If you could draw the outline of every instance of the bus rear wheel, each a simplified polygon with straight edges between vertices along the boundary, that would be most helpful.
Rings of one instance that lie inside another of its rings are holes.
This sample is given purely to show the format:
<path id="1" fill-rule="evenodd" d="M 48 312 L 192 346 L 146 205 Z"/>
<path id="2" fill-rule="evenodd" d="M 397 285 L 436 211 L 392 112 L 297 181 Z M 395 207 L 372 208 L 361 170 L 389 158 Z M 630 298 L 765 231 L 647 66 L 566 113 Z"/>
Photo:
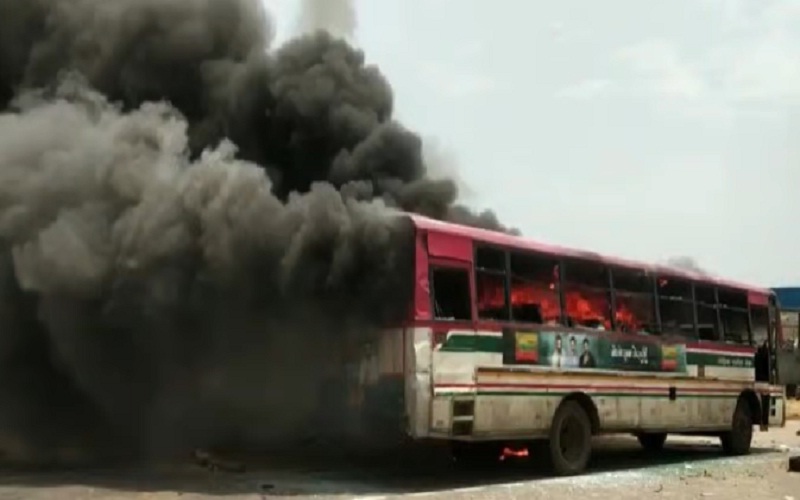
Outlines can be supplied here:
<path id="1" fill-rule="evenodd" d="M 748 454 L 751 446 L 753 430 L 753 417 L 751 413 L 749 405 L 745 399 L 740 398 L 735 409 L 733 417 L 731 430 L 724 433 L 720 437 L 723 450 L 726 454 L 735 456 Z"/>
<path id="2" fill-rule="evenodd" d="M 591 457 L 592 445 L 592 432 L 590 419 L 587 413 L 577 401 L 566 401 L 559 406 L 553 419 L 549 435 L 547 460 L 549 468 L 558 476 L 568 476 L 582 473 L 586 468 Z"/>
<path id="3" fill-rule="evenodd" d="M 637 439 L 644 450 L 654 452 L 662 450 L 667 438 L 667 433 L 641 433 L 636 435 Z"/>

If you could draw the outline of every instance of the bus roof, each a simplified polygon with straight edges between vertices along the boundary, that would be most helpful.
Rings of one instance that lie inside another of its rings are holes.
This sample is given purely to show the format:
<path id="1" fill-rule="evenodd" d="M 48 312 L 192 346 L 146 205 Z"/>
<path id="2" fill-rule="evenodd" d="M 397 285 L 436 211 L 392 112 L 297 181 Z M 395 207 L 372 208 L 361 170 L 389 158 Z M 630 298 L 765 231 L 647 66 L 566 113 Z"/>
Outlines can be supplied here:
<path id="1" fill-rule="evenodd" d="M 654 274 L 703 282 L 719 286 L 738 289 L 767 296 L 774 294 L 770 289 L 755 286 L 670 266 L 655 264 L 650 264 L 637 261 L 611 257 L 592 252 L 575 249 L 539 242 L 526 238 L 505 233 L 445 222 L 414 214 L 408 214 L 416 228 L 432 232 L 463 237 L 473 240 L 551 255 L 593 260 L 610 265 L 632 269 L 641 269 Z"/>

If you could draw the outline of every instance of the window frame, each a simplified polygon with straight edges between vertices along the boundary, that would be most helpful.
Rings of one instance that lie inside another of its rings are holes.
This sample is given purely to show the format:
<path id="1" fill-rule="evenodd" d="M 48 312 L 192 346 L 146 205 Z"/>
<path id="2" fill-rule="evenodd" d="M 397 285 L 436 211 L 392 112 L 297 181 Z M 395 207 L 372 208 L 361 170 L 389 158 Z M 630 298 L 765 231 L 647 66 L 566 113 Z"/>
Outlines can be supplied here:
<path id="1" fill-rule="evenodd" d="M 474 323 L 476 319 L 475 286 L 475 278 L 473 272 L 473 264 L 458 260 L 437 258 L 429 259 L 428 266 L 429 296 L 431 315 L 432 321 L 442 322 L 450 324 L 465 323 Z M 450 270 L 457 270 L 466 271 L 468 279 L 468 293 L 470 314 L 468 319 L 461 319 L 457 318 L 451 319 L 438 317 L 436 310 L 436 284 L 434 278 L 434 272 L 439 269 Z"/>
<path id="2" fill-rule="evenodd" d="M 507 272 L 507 284 L 509 315 L 510 322 L 517 324 L 530 325 L 539 325 L 546 326 L 545 322 L 539 323 L 515 319 L 513 311 L 514 309 L 511 299 L 511 294 L 514 276 L 511 269 L 512 259 L 512 253 L 528 258 L 551 263 L 558 269 L 558 278 L 556 281 L 556 294 L 558 298 L 559 310 L 557 326 L 565 326 L 565 318 L 563 288 L 563 258 L 558 256 L 524 249 L 509 249 L 506 254 Z M 533 280 L 526 280 L 520 276 L 520 280 L 530 283 L 537 283 Z"/>
<path id="3" fill-rule="evenodd" d="M 471 266 L 474 278 L 474 294 L 472 300 L 476 321 L 495 322 L 512 322 L 512 309 L 510 295 L 509 250 L 505 247 L 499 246 L 477 241 L 473 241 L 473 261 Z M 483 274 L 495 276 L 503 278 L 503 294 L 504 300 L 505 318 L 501 319 L 481 317 L 478 302 L 478 278 L 479 274 Z M 489 250 L 496 251 L 502 254 L 503 264 L 503 270 L 478 267 L 478 253 L 482 250 Z"/>
<path id="4" fill-rule="evenodd" d="M 721 332 L 721 339 L 718 341 L 724 344 L 729 344 L 741 346 L 753 346 L 753 326 L 751 312 L 751 305 L 748 290 L 730 287 L 717 287 L 717 292 Z M 725 323 L 723 320 L 723 311 L 731 311 L 745 314 L 746 320 L 747 330 L 745 338 L 741 341 L 728 340 L 726 333 Z M 726 292 L 743 295 L 745 300 L 745 307 L 730 306 L 724 305 L 720 296 L 720 288 L 724 288 Z"/>
<path id="5" fill-rule="evenodd" d="M 606 295 L 608 310 L 603 312 L 609 314 L 605 319 L 609 321 L 610 329 L 604 329 L 599 331 L 617 332 L 614 310 L 613 299 L 613 284 L 610 270 L 612 266 L 602 260 L 577 256 L 562 259 L 560 266 L 560 276 L 562 307 L 562 322 L 569 327 L 569 320 L 567 306 L 567 296 L 570 286 L 576 286 L 591 290 L 598 290 L 594 285 L 584 285 L 574 282 L 570 282 L 570 264 L 578 263 L 598 266 L 603 270 L 605 283 L 604 288 Z M 573 325 L 569 328 L 588 328 L 581 325 Z"/>
<path id="6" fill-rule="evenodd" d="M 512 253 L 530 258 L 552 263 L 558 267 L 557 292 L 559 307 L 559 317 L 558 326 L 566 326 L 565 319 L 565 301 L 563 289 L 564 280 L 563 275 L 564 258 L 560 255 L 522 248 L 496 244 L 478 240 L 473 240 L 473 262 L 466 265 L 470 268 L 473 282 L 473 293 L 472 297 L 474 321 L 485 323 L 492 323 L 516 325 L 546 325 L 522 320 L 514 319 L 512 299 L 512 282 L 511 263 Z M 478 309 L 478 273 L 491 274 L 497 276 L 503 276 L 504 288 L 504 296 L 507 319 L 499 320 L 491 318 L 481 318 Z M 505 270 L 501 271 L 483 268 L 479 268 L 477 258 L 479 249 L 489 249 L 504 253 Z"/>
<path id="7" fill-rule="evenodd" d="M 724 337 L 724 331 L 721 316 L 721 309 L 719 299 L 719 287 L 715 284 L 699 282 L 693 282 L 694 305 L 696 321 L 695 328 L 698 340 L 705 342 L 725 342 Z M 703 339 L 700 335 L 700 308 L 713 309 L 715 313 L 716 329 L 717 334 L 715 339 Z M 703 302 L 697 301 L 697 287 L 709 288 L 713 293 L 714 305 Z"/>
<path id="8" fill-rule="evenodd" d="M 623 265 L 607 265 L 610 283 L 612 315 L 614 327 L 614 331 L 625 334 L 638 334 L 638 332 L 622 332 L 617 324 L 617 303 L 618 288 L 615 277 L 615 272 L 622 274 L 626 273 L 635 274 L 640 274 L 649 280 L 650 290 L 633 291 L 625 289 L 620 289 L 619 292 L 621 296 L 632 295 L 649 295 L 652 314 L 652 326 L 654 326 L 656 331 L 648 332 L 651 335 L 660 335 L 661 331 L 658 303 L 657 287 L 658 283 L 656 275 L 645 268 L 637 267 L 627 267 Z"/>
<path id="9" fill-rule="evenodd" d="M 698 321 L 696 304 L 695 283 L 693 280 L 677 275 L 672 275 L 664 273 L 654 273 L 654 279 L 655 295 L 657 315 L 658 335 L 677 336 L 690 339 L 695 341 L 699 341 Z M 691 336 L 686 332 L 679 329 L 676 331 L 666 331 L 664 328 L 662 305 L 662 301 L 677 303 L 687 304 L 691 307 L 692 315 L 692 332 Z M 661 293 L 660 280 L 663 279 L 685 283 L 689 286 L 689 297 L 672 298 L 674 296 L 665 296 Z"/>
<path id="10" fill-rule="evenodd" d="M 763 340 L 768 343 L 769 341 L 769 330 L 770 326 L 769 309 L 769 305 L 759 305 L 750 303 L 748 306 L 748 310 L 750 334 L 750 341 L 749 346 L 757 348 L 761 347 L 756 343 L 755 332 L 754 310 L 759 309 L 763 309 L 765 321 L 764 326 L 764 334 L 765 336 Z"/>

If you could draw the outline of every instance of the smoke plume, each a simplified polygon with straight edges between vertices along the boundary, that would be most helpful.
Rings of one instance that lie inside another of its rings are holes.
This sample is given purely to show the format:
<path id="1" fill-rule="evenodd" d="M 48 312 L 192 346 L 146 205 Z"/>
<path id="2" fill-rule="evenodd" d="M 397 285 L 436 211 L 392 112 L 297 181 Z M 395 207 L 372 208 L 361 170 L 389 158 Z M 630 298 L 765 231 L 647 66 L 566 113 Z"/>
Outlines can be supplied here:
<path id="1" fill-rule="evenodd" d="M 107 447 L 147 453 L 166 453 L 188 447 L 302 436 L 313 424 L 311 419 L 325 380 L 341 375 L 342 347 L 406 312 L 411 274 L 410 228 L 393 215 L 398 210 L 502 230 L 493 213 L 475 214 L 456 203 L 458 193 L 453 180 L 429 177 L 419 137 L 393 119 L 392 88 L 377 68 L 365 62 L 364 54 L 326 31 L 315 31 L 273 49 L 271 21 L 258 0 L 0 0 L 0 454 L 38 461 L 107 451 Z M 305 2 L 311 25 L 347 35 L 355 25 L 350 3 Z"/>
<path id="2" fill-rule="evenodd" d="M 666 264 L 673 267 L 698 274 L 710 276 L 713 275 L 709 271 L 700 266 L 700 265 L 695 258 L 688 256 L 678 256 L 667 259 Z"/>

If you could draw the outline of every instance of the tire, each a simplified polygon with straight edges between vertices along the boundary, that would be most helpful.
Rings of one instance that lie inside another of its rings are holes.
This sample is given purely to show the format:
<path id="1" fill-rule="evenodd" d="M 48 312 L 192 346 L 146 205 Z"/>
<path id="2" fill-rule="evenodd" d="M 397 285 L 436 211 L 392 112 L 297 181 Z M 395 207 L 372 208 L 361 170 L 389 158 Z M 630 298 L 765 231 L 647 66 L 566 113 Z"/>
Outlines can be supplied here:
<path id="1" fill-rule="evenodd" d="M 482 468 L 497 465 L 500 461 L 500 457 L 503 451 L 503 444 L 496 442 L 470 442 L 452 441 L 450 449 L 452 458 L 457 466 L 467 468 Z"/>
<path id="2" fill-rule="evenodd" d="M 591 457 L 592 447 L 592 432 L 590 419 L 583 407 L 576 401 L 566 401 L 560 405 L 554 416 L 551 426 L 547 448 L 547 465 L 554 474 L 560 476 L 568 476 L 580 474 L 585 471 Z"/>
<path id="3" fill-rule="evenodd" d="M 667 438 L 667 433 L 642 433 L 636 435 L 637 438 L 644 451 L 655 452 L 661 451 L 664 447 L 665 442 Z"/>
<path id="4" fill-rule="evenodd" d="M 720 437 L 723 450 L 727 455 L 736 456 L 745 455 L 750 452 L 753 432 L 753 416 L 747 401 L 743 398 L 739 398 L 733 417 L 731 430 L 724 433 Z"/>

